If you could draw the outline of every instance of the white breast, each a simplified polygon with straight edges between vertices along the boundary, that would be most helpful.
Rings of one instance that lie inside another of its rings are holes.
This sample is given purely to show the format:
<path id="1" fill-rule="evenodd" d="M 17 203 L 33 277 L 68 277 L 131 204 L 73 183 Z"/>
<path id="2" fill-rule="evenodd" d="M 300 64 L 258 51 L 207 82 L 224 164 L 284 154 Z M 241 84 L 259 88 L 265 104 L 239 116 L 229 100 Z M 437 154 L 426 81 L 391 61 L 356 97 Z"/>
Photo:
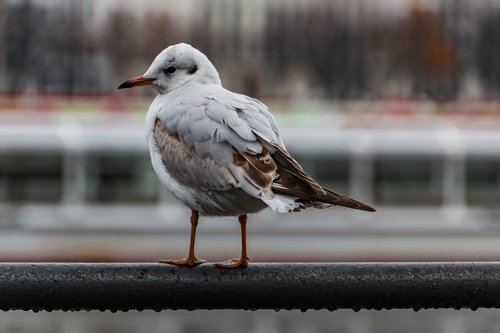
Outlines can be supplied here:
<path id="1" fill-rule="evenodd" d="M 152 164 L 155 171 L 160 180 L 175 197 L 192 209 L 200 211 L 201 207 L 196 201 L 192 193 L 191 189 L 181 184 L 173 178 L 164 165 L 161 154 L 154 138 L 155 121 L 161 108 L 156 103 L 156 99 L 151 105 L 147 113 L 145 125 L 146 137 L 149 147 Z"/>

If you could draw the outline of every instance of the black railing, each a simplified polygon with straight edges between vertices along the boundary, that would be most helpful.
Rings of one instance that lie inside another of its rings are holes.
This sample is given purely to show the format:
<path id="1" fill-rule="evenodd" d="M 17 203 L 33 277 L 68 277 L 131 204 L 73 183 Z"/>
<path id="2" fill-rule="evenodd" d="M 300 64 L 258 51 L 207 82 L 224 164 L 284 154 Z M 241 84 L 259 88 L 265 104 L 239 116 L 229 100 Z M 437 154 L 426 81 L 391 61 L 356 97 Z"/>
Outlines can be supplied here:
<path id="1" fill-rule="evenodd" d="M 12 263 L 0 264 L 0 310 L 105 310 L 118 311 L 150 309 L 156 310 L 173 309 L 243 309 L 247 310 L 266 309 L 370 309 L 384 309 L 465 308 L 500 307 L 500 263 L 485 262 L 481 263 L 323 263 L 319 264 L 291 263 L 274 264 L 270 263 L 252 264 L 247 268 L 230 270 L 216 268 L 211 263 L 192 268 L 183 268 L 160 264 L 146 264 Z"/>

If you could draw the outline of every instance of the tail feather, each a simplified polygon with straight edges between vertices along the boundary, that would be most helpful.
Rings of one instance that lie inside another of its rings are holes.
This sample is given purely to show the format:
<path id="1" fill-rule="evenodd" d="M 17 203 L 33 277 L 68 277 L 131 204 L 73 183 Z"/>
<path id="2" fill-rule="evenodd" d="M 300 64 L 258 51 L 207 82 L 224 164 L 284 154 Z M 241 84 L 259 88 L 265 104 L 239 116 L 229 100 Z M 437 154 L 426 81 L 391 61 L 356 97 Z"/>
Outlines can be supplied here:
<path id="1" fill-rule="evenodd" d="M 374 208 L 366 204 L 341 194 L 332 191 L 323 187 L 315 181 L 289 153 L 285 148 L 275 143 L 274 144 L 258 133 L 255 133 L 262 139 L 261 143 L 271 152 L 271 156 L 276 164 L 276 173 L 278 176 L 272 183 L 272 191 L 276 194 L 282 195 L 294 199 L 302 205 L 296 208 L 298 210 L 309 207 L 325 208 L 331 205 L 342 206 L 359 210 L 374 212 Z"/>
<path id="2" fill-rule="evenodd" d="M 376 212 L 376 209 L 367 204 L 335 192 L 323 187 L 324 193 L 297 193 L 297 191 L 288 191 L 287 189 L 280 186 L 274 187 L 272 188 L 274 193 L 290 197 L 294 197 L 306 207 L 326 208 L 329 205 L 341 206 L 354 209 L 372 212 Z"/>
<path id="3" fill-rule="evenodd" d="M 376 211 L 376 209 L 364 203 L 351 198 L 341 194 L 334 192 L 323 187 L 323 188 L 327 194 L 319 202 L 330 203 L 336 205 L 365 211 L 374 212 Z"/>
<path id="4" fill-rule="evenodd" d="M 376 211 L 374 208 L 364 203 L 325 188 L 320 185 L 301 168 L 296 161 L 289 157 L 300 169 L 291 167 L 291 162 L 287 163 L 285 168 L 282 162 L 283 157 L 274 159 L 277 161 L 277 174 L 280 176 L 272 183 L 272 192 L 296 199 L 301 203 L 304 208 L 310 207 L 321 208 L 325 208 L 329 205 L 334 205 L 346 207 L 354 209 L 372 212 Z M 275 154 L 274 157 L 279 154 Z"/>

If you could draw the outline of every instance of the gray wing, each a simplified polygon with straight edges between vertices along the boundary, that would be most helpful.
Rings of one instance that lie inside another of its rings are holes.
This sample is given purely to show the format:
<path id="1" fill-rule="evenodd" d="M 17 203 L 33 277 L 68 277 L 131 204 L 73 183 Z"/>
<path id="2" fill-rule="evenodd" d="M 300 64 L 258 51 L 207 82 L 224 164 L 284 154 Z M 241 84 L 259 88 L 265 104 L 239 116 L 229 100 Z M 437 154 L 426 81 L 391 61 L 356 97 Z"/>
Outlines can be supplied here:
<path id="1" fill-rule="evenodd" d="M 266 148 L 261 144 L 261 140 L 253 131 L 257 131 L 278 144 L 282 144 L 276 123 L 266 106 L 258 101 L 243 95 L 236 94 L 219 87 L 219 89 L 194 101 L 191 98 L 189 104 L 182 100 L 177 103 L 167 103 L 159 113 L 156 120 L 154 137 L 161 153 L 164 165 L 172 176 L 185 185 L 206 190 L 225 190 L 239 187 L 254 196 L 264 198 L 272 196 L 271 186 L 276 175 L 277 167 Z"/>
<path id="2" fill-rule="evenodd" d="M 261 198 L 274 209 L 283 203 L 286 210 L 290 208 L 297 210 L 309 207 L 324 208 L 330 205 L 339 205 L 357 209 L 373 211 L 372 207 L 355 200 L 322 187 L 304 171 L 298 162 L 294 160 L 286 150 L 280 137 L 278 128 L 274 119 L 264 104 L 247 96 L 232 93 L 218 86 L 216 91 L 189 104 L 177 103 L 168 103 L 169 109 L 161 110 L 155 126 L 155 139 L 162 154 L 164 165 L 179 182 L 192 187 L 209 190 L 226 190 L 232 188 L 241 188 L 253 196 Z M 297 201 L 297 205 L 284 203 L 273 194 L 279 194 Z"/>

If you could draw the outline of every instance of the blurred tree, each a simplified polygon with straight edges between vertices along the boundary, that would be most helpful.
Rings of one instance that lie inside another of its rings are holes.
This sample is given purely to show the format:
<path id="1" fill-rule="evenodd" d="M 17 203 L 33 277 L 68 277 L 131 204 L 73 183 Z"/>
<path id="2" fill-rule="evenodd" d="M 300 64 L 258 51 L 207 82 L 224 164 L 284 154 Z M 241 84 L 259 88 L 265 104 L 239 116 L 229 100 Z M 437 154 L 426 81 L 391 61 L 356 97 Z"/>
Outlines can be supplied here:
<path id="1" fill-rule="evenodd" d="M 500 13 L 500 9 L 487 14 L 481 22 L 479 30 L 479 39 L 477 51 L 477 66 L 481 77 L 489 97 L 498 97 L 500 92 Z"/>
<path id="2" fill-rule="evenodd" d="M 165 12 L 149 12 L 143 17 L 136 35 L 133 37 L 137 39 L 137 44 L 138 56 L 151 62 L 157 54 L 167 46 L 185 41 L 186 37 L 184 32 L 178 26 L 171 16 Z"/>
<path id="3" fill-rule="evenodd" d="M 474 96 L 482 96 L 484 86 L 489 97 L 499 97 L 500 66 L 497 60 L 500 53 L 500 10 L 490 4 L 461 0 L 439 0 L 436 11 L 415 1 L 402 16 L 389 16 L 366 0 L 319 2 L 305 6 L 287 2 L 277 5 L 260 3 L 254 8 L 240 0 L 205 1 L 200 3 L 189 25 L 181 25 L 175 15 L 160 10 L 139 16 L 122 5 L 106 13 L 90 27 L 80 2 L 64 2 L 54 5 L 27 0 L 4 2 L 4 86 L 12 92 L 48 92 L 73 93 L 111 91 L 125 78 L 145 69 L 159 51 L 167 45 L 185 41 L 202 50 L 215 63 L 227 87 L 254 95 L 321 97 L 344 99 L 383 98 L 390 96 L 444 98 L 453 98 L 462 93 L 468 76 L 477 92 Z M 259 20 L 263 26 L 245 18 L 247 6 L 267 15 Z M 137 90 L 131 93 L 146 93 L 147 90 Z"/>
<path id="4" fill-rule="evenodd" d="M 115 87 L 117 83 L 123 81 L 124 77 L 124 73 L 137 73 L 138 69 L 144 71 L 149 65 L 157 54 L 168 45 L 177 43 L 183 41 L 184 37 L 184 33 L 181 29 L 176 27 L 174 20 L 165 12 L 149 12 L 138 19 L 134 14 L 122 9 L 111 11 L 100 30 L 99 51 L 106 58 L 108 72 L 106 76 L 106 82 L 109 87 Z"/>
<path id="5" fill-rule="evenodd" d="M 423 94 L 430 97 L 451 97 L 456 95 L 456 85 L 453 84 L 456 79 L 455 75 L 457 70 L 459 57 L 457 51 L 451 41 L 445 34 L 439 16 L 434 12 L 424 7 L 417 2 L 415 5 L 410 7 L 408 17 L 403 27 L 401 37 L 403 42 L 402 59 L 409 67 L 410 73 L 414 79 L 414 92 L 417 96 Z"/>
<path id="6" fill-rule="evenodd" d="M 24 2 L 19 5 L 14 5 L 10 4 L 5 7 L 7 12 L 6 19 L 5 43 L 6 80 L 8 89 L 14 92 L 24 91 L 34 85 L 30 82 L 34 70 L 36 69 L 35 64 L 36 59 L 34 50 L 39 47 L 39 39 L 42 30 L 38 29 L 37 22 L 43 21 L 45 15 L 44 11 L 29 2 Z M 23 21 L 23 25 L 18 23 Z"/>
<path id="7" fill-rule="evenodd" d="M 99 48 L 101 53 L 103 53 L 110 67 L 110 75 L 114 78 L 118 79 L 117 74 L 129 72 L 129 68 L 132 63 L 138 59 L 140 52 L 137 37 L 137 32 L 140 26 L 134 15 L 122 9 L 118 9 L 110 12 L 102 28 L 100 43 Z"/>
<path id="8" fill-rule="evenodd" d="M 94 86 L 97 82 L 93 79 L 93 65 L 84 60 L 88 57 L 88 47 L 86 43 L 86 33 L 82 19 L 78 11 L 62 8 L 47 8 L 38 6 L 30 2 L 26 1 L 19 4 L 8 4 L 7 12 L 5 52 L 6 56 L 6 80 L 8 89 L 13 92 L 20 93 L 30 92 L 35 93 L 50 93 L 54 92 L 71 94 L 77 92 L 88 92 L 99 88 Z"/>
<path id="9" fill-rule="evenodd" d="M 5 39 L 5 23 L 6 19 L 5 14 L 5 2 L 4 0 L 0 0 L 0 91 L 4 91 L 5 89 L 6 84 L 5 79 L 5 51 L 4 53 L 5 48 L 4 47 L 6 42 Z"/>
<path id="10" fill-rule="evenodd" d="M 89 34 L 87 31 L 80 12 L 74 9 L 56 10 L 51 9 L 47 14 L 47 21 L 45 26 L 46 34 L 45 39 L 47 50 L 44 51 L 48 56 L 50 60 L 47 64 L 47 71 L 43 77 L 47 87 L 52 91 L 63 92 L 68 94 L 77 93 L 88 93 L 98 91 L 100 87 L 96 75 L 95 63 L 91 61 L 93 56 L 90 51 Z"/>
<path id="11" fill-rule="evenodd" d="M 199 19 L 194 21 L 189 32 L 189 39 L 192 44 L 197 48 L 201 50 L 209 59 L 214 59 L 214 46 L 211 42 L 213 38 L 218 38 L 212 30 L 211 28 L 210 22 L 212 19 L 212 7 L 206 2 L 200 6 L 200 14 Z"/>
<path id="12" fill-rule="evenodd" d="M 362 42 L 362 30 L 350 26 L 343 16 L 334 11 L 331 7 L 325 8 L 308 7 L 307 9 L 301 8 L 293 8 L 285 10 L 281 8 L 269 10 L 264 36 L 267 61 L 271 69 L 285 75 L 289 75 L 288 71 L 303 67 L 315 78 L 324 89 L 326 96 L 336 98 L 353 98 L 362 96 L 365 88 L 366 73 L 364 63 L 361 59 L 366 51 Z"/>

